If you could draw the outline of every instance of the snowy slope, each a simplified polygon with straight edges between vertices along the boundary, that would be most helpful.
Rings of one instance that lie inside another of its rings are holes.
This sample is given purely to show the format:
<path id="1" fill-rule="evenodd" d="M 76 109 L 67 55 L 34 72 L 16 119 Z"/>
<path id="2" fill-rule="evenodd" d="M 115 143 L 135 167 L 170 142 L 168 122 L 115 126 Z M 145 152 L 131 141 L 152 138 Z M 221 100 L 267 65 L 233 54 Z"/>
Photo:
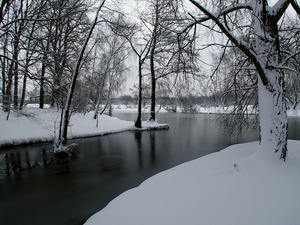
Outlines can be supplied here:
<path id="1" fill-rule="evenodd" d="M 258 143 L 239 144 L 229 147 L 224 150 L 181 165 L 157 175 L 147 180 L 138 187 L 125 192 L 114 200 L 105 208 L 90 218 L 84 225 L 195 225 L 300 225 L 300 154 L 300 141 L 289 141 L 289 156 L 285 163 L 276 157 L 272 160 L 263 161 L 258 149 Z"/>

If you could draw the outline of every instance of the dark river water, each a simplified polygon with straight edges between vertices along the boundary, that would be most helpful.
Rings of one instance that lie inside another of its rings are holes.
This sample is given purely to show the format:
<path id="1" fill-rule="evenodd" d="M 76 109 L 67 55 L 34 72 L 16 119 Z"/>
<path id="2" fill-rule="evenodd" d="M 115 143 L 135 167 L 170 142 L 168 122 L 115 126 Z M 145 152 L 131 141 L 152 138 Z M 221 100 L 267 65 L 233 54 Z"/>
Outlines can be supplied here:
<path id="1" fill-rule="evenodd" d="M 227 136 L 224 125 L 216 122 L 216 116 L 203 114 L 192 115 L 186 114 L 171 114 L 167 113 L 158 115 L 158 121 L 171 124 L 169 130 L 135 132 L 128 132 L 98 137 L 75 140 L 81 153 L 69 159 L 58 159 L 50 152 L 52 148 L 51 144 L 38 144 L 0 150 L 0 225 L 77 225 L 82 224 L 92 215 L 107 205 L 111 200 L 130 188 L 136 187 L 147 178 L 159 172 L 185 162 L 220 150 L 232 144 L 258 140 L 258 132 L 245 131 L 242 135 Z M 291 118 L 289 128 L 289 138 L 300 140 L 300 118 Z M 115 114 L 120 118 L 134 121 L 136 114 Z"/>

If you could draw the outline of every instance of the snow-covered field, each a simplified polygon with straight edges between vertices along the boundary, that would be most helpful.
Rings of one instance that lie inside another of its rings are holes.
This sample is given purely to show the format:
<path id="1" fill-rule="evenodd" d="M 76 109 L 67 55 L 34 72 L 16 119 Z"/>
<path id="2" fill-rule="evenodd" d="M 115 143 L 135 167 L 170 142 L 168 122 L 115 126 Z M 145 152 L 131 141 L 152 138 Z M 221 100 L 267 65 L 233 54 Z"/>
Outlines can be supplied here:
<path id="1" fill-rule="evenodd" d="M 91 217 L 84 225 L 215 225 L 300 225 L 300 154 L 300 141 L 289 141 L 289 155 L 286 162 L 279 160 L 276 156 L 271 160 L 264 160 L 260 153 L 259 147 L 257 142 L 235 145 L 218 152 L 181 165 L 149 178 L 138 187 L 125 192 L 115 199 L 105 208 Z"/>

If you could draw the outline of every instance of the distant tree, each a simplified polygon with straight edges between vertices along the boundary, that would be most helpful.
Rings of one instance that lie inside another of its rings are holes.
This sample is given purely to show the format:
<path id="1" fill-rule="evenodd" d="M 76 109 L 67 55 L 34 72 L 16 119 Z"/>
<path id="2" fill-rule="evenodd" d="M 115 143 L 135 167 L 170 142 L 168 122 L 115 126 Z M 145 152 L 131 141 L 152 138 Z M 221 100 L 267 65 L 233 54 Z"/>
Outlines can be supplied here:
<path id="1" fill-rule="evenodd" d="M 29 22 L 22 18 L 27 18 L 29 9 L 29 5 L 28 1 L 20 1 L 10 7 L 10 10 L 7 9 L 7 14 L 5 20 L 5 24 L 1 28 L 4 37 L 3 54 L 4 59 L 3 60 L 2 74 L 3 80 L 3 110 L 8 113 L 7 119 L 8 119 L 11 108 L 12 101 L 14 105 L 14 109 L 18 109 L 18 99 L 19 69 L 19 60 L 22 44 L 22 36 Z M 7 7 L 10 5 L 7 3 Z"/>
<path id="2" fill-rule="evenodd" d="M 190 34 L 178 35 L 174 30 L 179 26 L 178 21 L 180 21 L 179 4 L 175 1 L 166 0 L 162 1 L 152 0 L 144 3 L 148 5 L 142 9 L 140 8 L 137 10 L 138 20 L 134 23 L 127 22 L 123 15 L 119 17 L 119 30 L 115 29 L 118 34 L 127 40 L 131 47 L 133 53 L 138 57 L 139 90 L 138 97 L 138 116 L 135 125 L 141 128 L 141 113 L 143 89 L 146 86 L 151 88 L 150 95 L 150 111 L 149 120 L 155 120 L 156 95 L 161 91 L 162 87 L 168 88 L 163 91 L 170 90 L 171 83 L 176 84 L 178 74 L 186 75 L 195 69 L 196 65 L 191 57 L 192 53 L 196 56 L 191 40 L 195 36 Z M 171 75 L 174 79 L 168 79 Z M 164 85 L 168 81 L 170 85 Z M 159 85 L 160 90 L 156 90 Z M 149 72 L 147 74 L 147 68 Z M 165 79 L 165 81 L 159 81 Z M 143 82 L 148 84 L 143 84 Z"/>
<path id="3" fill-rule="evenodd" d="M 26 28 L 23 34 L 24 43 L 23 46 L 24 49 L 22 54 L 24 58 L 20 63 L 23 69 L 21 70 L 23 77 L 22 84 L 22 88 L 19 106 L 19 110 L 22 110 L 25 104 L 25 100 L 27 91 L 27 82 L 28 78 L 33 77 L 31 72 L 31 68 L 34 64 L 35 66 L 39 60 L 38 51 L 36 50 L 37 44 L 40 41 L 35 38 L 36 28 L 37 30 L 38 20 L 39 18 L 42 13 L 44 6 L 44 4 L 38 1 L 34 2 L 31 1 L 31 2 L 30 6 L 28 0 L 26 6 L 29 11 L 29 7 L 33 15 L 31 20 L 30 23 L 27 23 Z M 15 106 L 16 107 L 17 103 L 16 101 Z M 16 93 L 15 96 L 17 96 Z"/>
<path id="4" fill-rule="evenodd" d="M 135 127 L 140 128 L 142 127 L 142 102 L 143 82 L 142 84 L 143 76 L 143 66 L 146 60 L 149 55 L 152 38 L 151 40 L 143 35 L 143 30 L 141 30 L 141 27 L 136 24 L 126 21 L 124 17 L 120 16 L 115 24 L 114 24 L 112 29 L 116 32 L 115 33 L 124 38 L 129 44 L 133 52 L 138 59 L 138 113 L 137 118 L 135 122 Z"/>
<path id="5" fill-rule="evenodd" d="M 126 105 L 126 106 L 131 103 L 133 99 L 131 95 L 121 95 L 119 98 L 119 99 L 121 103 Z"/>
<path id="6" fill-rule="evenodd" d="M 287 129 L 288 125 L 287 116 L 287 109 L 285 96 L 284 77 L 284 68 L 287 66 L 289 61 L 300 53 L 296 51 L 292 51 L 285 55 L 281 54 L 280 43 L 280 35 L 286 31 L 280 30 L 278 25 L 289 5 L 300 15 L 300 9 L 296 1 L 292 0 L 288 0 L 276 1 L 274 5 L 270 6 L 267 0 L 233 1 L 216 1 L 212 0 L 203 2 L 194 0 L 188 0 L 199 10 L 199 15 L 192 17 L 192 22 L 189 27 L 197 24 L 201 24 L 217 32 L 223 33 L 234 46 L 238 47 L 241 52 L 251 61 L 252 68 L 256 70 L 257 74 L 257 82 L 258 90 L 261 145 L 263 149 L 266 153 L 279 152 L 281 159 L 285 160 L 287 153 Z"/>
<path id="7" fill-rule="evenodd" d="M 176 77 L 178 74 L 185 75 L 194 73 L 196 70 L 196 64 L 193 64 L 196 57 L 196 50 L 190 41 L 195 38 L 195 34 L 178 35 L 174 31 L 180 24 L 180 18 L 183 10 L 180 6 L 177 1 L 167 0 L 152 0 L 148 2 L 148 6 L 144 13 L 141 15 L 144 26 L 149 30 L 151 42 L 149 58 L 150 70 L 151 96 L 149 120 L 156 121 L 155 112 L 157 91 L 156 89 L 160 80 L 164 79 L 168 80 L 168 77 L 174 76 L 173 83 L 177 81 Z M 164 81 L 160 82 L 164 84 Z"/>
<path id="8" fill-rule="evenodd" d="M 100 42 L 103 53 L 102 52 L 100 65 L 101 71 L 99 71 L 100 79 L 100 83 L 98 89 L 98 93 L 95 112 L 94 115 L 94 119 L 96 119 L 98 115 L 101 100 L 106 91 L 106 102 L 104 108 L 100 114 L 102 114 L 108 105 L 110 101 L 111 97 L 113 91 L 117 91 L 117 87 L 118 88 L 122 82 L 122 78 L 126 68 L 123 61 L 127 58 L 125 43 L 123 38 L 122 40 L 118 35 L 109 33 L 111 34 L 103 34 Z"/>

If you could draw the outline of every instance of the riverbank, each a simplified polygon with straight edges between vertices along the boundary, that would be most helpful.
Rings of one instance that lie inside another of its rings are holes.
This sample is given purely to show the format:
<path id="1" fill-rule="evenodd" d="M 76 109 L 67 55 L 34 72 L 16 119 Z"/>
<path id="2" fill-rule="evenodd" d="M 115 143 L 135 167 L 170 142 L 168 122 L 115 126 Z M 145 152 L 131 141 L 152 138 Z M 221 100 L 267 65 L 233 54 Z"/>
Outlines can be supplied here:
<path id="1" fill-rule="evenodd" d="M 234 145 L 220 151 L 183 164 L 154 176 L 145 181 L 138 187 L 125 192 L 109 203 L 107 207 L 97 213 L 88 220 L 84 225 L 154 225 L 196 225 L 201 224 L 218 225 L 222 224 L 239 225 L 264 225 L 268 224 L 277 225 L 298 225 L 300 221 L 299 211 L 300 207 L 300 182 L 299 178 L 300 166 L 300 160 L 299 141 L 288 141 L 289 152 L 286 162 L 281 161 L 275 155 L 273 159 L 265 159 L 260 152 L 258 142 Z"/>
<path id="2" fill-rule="evenodd" d="M 21 111 L 12 111 L 9 117 L 9 120 L 6 120 L 7 114 L 0 110 L 0 148 L 5 147 L 18 145 L 39 143 L 46 142 L 52 142 L 59 123 L 61 113 L 54 109 L 47 108 L 47 104 L 45 109 L 39 109 L 37 104 L 31 104 Z M 93 113 L 91 111 L 85 115 L 82 113 L 76 113 L 72 115 L 69 130 L 68 139 L 73 139 L 98 136 L 128 131 L 139 130 L 134 127 L 134 121 L 124 121 L 117 118 L 104 115 L 99 116 L 98 121 L 98 127 L 96 127 L 97 121 L 93 119 Z M 224 114 L 229 113 L 232 109 L 232 107 L 223 108 L 219 107 L 203 107 L 197 106 L 197 113 L 210 114 Z M 166 124 L 161 124 L 151 121 L 142 121 L 143 130 L 168 129 L 170 125 Z M 134 106 L 126 105 L 113 105 L 113 112 L 130 113 L 136 113 L 138 109 Z M 293 117 L 300 117 L 300 110 L 288 110 L 288 116 Z M 163 114 L 169 111 L 166 108 L 162 107 L 156 111 Z M 145 106 L 143 109 L 143 113 L 149 112 L 149 107 Z M 253 110 L 251 106 L 249 106 L 249 110 Z"/>
<path id="3" fill-rule="evenodd" d="M 7 114 L 0 110 L 0 147 L 28 144 L 53 141 L 55 133 L 59 124 L 60 116 L 60 112 L 54 109 L 46 109 L 28 108 L 21 111 L 12 111 L 8 120 L 6 120 Z M 142 121 L 142 129 L 137 129 L 134 125 L 134 121 L 124 121 L 117 118 L 104 115 L 99 116 L 98 121 L 93 118 L 93 113 L 91 112 L 86 114 L 80 113 L 73 114 L 71 118 L 68 136 L 68 139 L 73 139 L 98 136 L 122 132 L 126 131 L 141 130 L 168 129 L 170 125 L 166 124 L 160 124 L 156 122 L 148 121 Z M 98 127 L 96 126 L 98 122 Z"/>

